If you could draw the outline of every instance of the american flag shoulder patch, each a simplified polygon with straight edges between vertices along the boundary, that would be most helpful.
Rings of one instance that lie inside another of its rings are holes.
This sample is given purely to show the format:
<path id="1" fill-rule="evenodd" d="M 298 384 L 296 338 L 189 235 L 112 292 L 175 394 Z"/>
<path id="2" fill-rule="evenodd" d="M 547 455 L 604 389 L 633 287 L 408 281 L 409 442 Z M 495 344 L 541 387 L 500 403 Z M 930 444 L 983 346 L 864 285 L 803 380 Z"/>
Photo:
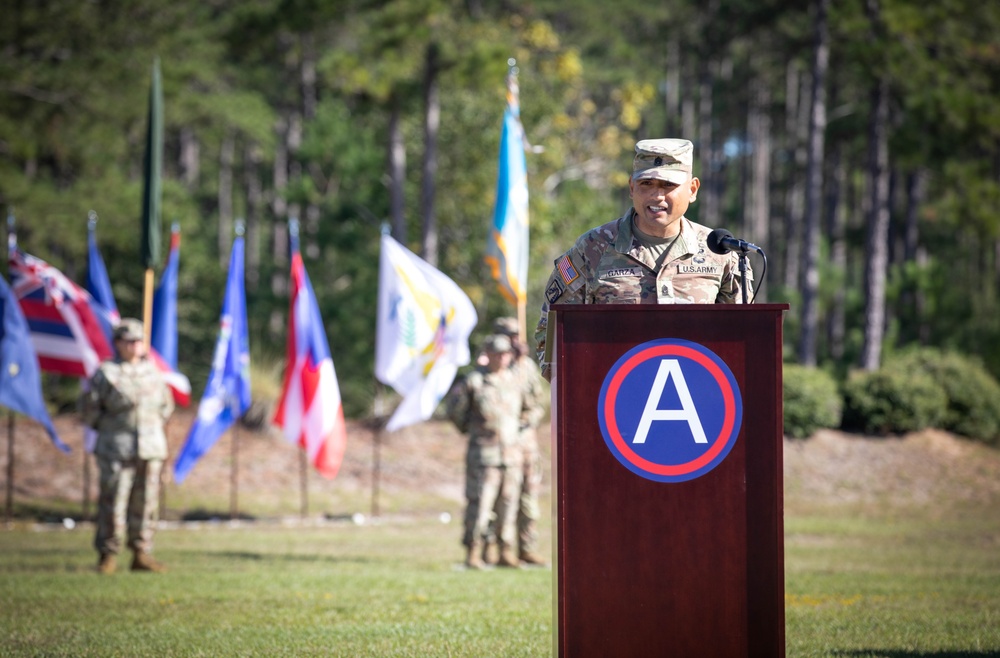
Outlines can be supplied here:
<path id="1" fill-rule="evenodd" d="M 579 273 L 571 261 L 568 255 L 565 255 L 557 261 L 556 266 L 564 283 L 568 285 L 579 277 Z"/>

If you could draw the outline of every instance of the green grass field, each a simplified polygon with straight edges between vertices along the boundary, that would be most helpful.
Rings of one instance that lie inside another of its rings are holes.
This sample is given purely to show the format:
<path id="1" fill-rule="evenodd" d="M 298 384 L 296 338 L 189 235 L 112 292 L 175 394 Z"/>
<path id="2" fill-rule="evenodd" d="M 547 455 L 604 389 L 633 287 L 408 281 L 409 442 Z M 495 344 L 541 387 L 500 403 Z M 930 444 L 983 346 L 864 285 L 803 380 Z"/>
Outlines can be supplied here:
<path id="1" fill-rule="evenodd" d="M 172 568 L 167 575 L 120 573 L 108 578 L 95 575 L 90 526 L 68 530 L 40 530 L 24 525 L 0 532 L 0 656 L 449 656 L 548 656 L 552 649 L 552 570 L 546 569 L 463 571 L 456 522 L 445 525 L 431 515 L 420 518 L 394 518 L 358 525 L 345 521 L 296 527 L 267 523 L 166 528 L 157 535 L 157 556 Z M 916 512 L 870 516 L 847 510 L 806 513 L 786 517 L 786 655 L 906 658 L 1000 656 L 1000 515 L 990 507 L 948 513 L 932 520 Z"/>

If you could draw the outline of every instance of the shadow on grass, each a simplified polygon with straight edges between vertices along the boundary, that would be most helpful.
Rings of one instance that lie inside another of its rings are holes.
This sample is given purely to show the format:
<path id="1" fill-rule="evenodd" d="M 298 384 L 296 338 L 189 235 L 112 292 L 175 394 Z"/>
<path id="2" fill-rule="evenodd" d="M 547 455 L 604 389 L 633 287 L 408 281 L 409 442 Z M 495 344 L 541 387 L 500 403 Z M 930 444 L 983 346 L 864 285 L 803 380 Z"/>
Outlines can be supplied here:
<path id="1" fill-rule="evenodd" d="M 244 561 L 253 562 L 266 561 L 274 563 L 286 562 L 291 563 L 329 563 L 334 562 L 340 564 L 376 564 L 378 560 L 360 556 L 340 556 L 334 557 L 315 554 L 282 554 L 245 551 L 225 551 L 211 552 L 199 551 L 200 554 L 210 559 L 219 559 L 227 561 Z"/>
<path id="2" fill-rule="evenodd" d="M 972 651 L 904 651 L 895 649 L 888 651 L 876 649 L 854 649 L 850 651 L 833 651 L 834 656 L 854 656 L 858 658 L 1000 658 L 1000 650 Z"/>
<path id="3" fill-rule="evenodd" d="M 182 521 L 220 522 L 223 521 L 255 521 L 257 517 L 244 513 L 237 513 L 236 517 L 227 512 L 221 512 L 208 510 L 201 508 L 196 508 L 185 513 L 180 517 Z"/>

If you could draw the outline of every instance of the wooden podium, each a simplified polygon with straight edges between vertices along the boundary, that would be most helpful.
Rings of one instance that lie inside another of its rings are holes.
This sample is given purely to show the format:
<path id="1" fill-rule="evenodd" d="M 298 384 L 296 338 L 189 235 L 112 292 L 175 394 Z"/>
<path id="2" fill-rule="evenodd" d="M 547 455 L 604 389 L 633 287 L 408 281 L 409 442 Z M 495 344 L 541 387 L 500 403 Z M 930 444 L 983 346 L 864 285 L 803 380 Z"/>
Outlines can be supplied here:
<path id="1" fill-rule="evenodd" d="M 554 655 L 559 657 L 662 656 L 721 658 L 784 656 L 783 502 L 782 477 L 782 317 L 787 304 L 754 305 L 562 305 L 554 307 L 549 329 L 552 369 L 555 612 Z"/>

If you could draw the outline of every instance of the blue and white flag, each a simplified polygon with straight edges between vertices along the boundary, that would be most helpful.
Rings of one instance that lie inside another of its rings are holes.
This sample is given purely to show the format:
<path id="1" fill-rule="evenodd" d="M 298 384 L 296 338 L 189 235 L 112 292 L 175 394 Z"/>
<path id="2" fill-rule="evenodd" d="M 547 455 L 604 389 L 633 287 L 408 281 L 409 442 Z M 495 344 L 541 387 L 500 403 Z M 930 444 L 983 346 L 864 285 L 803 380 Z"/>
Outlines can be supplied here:
<path id="1" fill-rule="evenodd" d="M 199 405 L 197 417 L 174 466 L 174 475 L 177 482 L 182 482 L 198 460 L 213 446 L 220 436 L 236 422 L 250 407 L 251 399 L 249 366 L 250 360 L 244 281 L 244 241 L 242 235 L 238 235 L 233 242 L 226 289 L 220 321 L 220 328 L 214 353 L 211 373 Z"/>
<path id="2" fill-rule="evenodd" d="M 488 239 L 485 260 L 504 297 L 517 306 L 525 303 L 528 271 L 529 222 L 528 207 L 528 191 L 525 152 L 525 139 L 519 113 L 519 94 L 516 76 L 513 70 L 507 77 L 507 106 L 504 114 L 499 156 L 499 168 L 494 216 Z"/>
<path id="3" fill-rule="evenodd" d="M 0 276 L 0 404 L 37 421 L 45 428 L 55 446 L 64 452 L 70 452 L 70 448 L 60 440 L 45 405 L 42 393 L 39 363 L 31 338 L 29 328 L 18 301 L 6 281 Z"/>

